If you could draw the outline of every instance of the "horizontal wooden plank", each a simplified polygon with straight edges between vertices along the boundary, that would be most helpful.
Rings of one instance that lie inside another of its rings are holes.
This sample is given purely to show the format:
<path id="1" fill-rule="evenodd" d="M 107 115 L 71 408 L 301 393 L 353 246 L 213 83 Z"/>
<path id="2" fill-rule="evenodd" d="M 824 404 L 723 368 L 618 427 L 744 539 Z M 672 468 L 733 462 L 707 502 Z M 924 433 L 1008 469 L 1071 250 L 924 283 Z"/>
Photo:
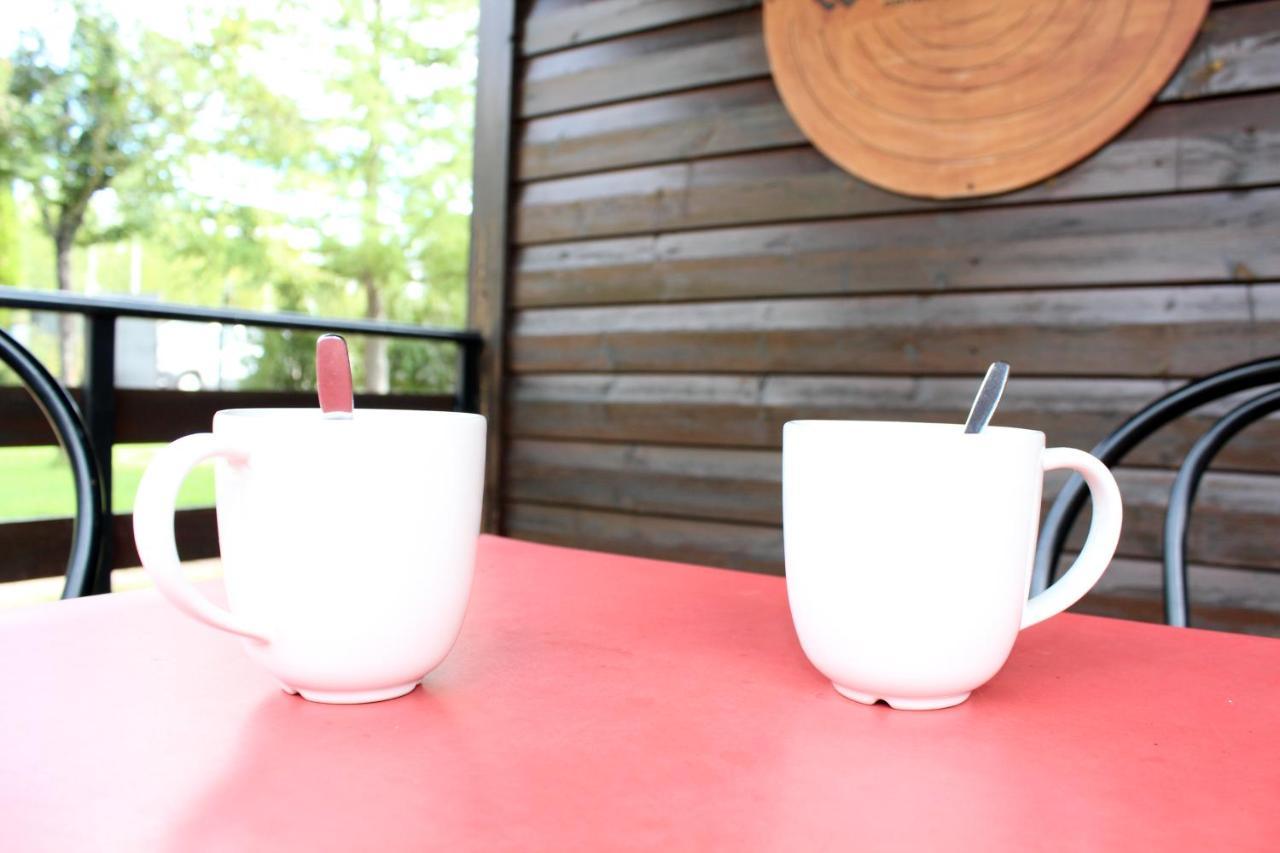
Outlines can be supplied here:
<path id="1" fill-rule="evenodd" d="M 1203 479 L 1196 500 L 1188 535 L 1188 554 L 1192 562 L 1275 571 L 1280 570 L 1280 479 L 1270 475 L 1263 475 L 1209 472 Z M 1116 472 L 1125 505 L 1125 527 L 1120 554 L 1161 560 L 1163 553 L 1163 530 L 1169 494 L 1174 478 L 1173 472 L 1144 469 L 1135 470 L 1120 468 Z M 1072 541 L 1083 542 L 1083 525 Z"/>
<path id="2" fill-rule="evenodd" d="M 313 392 L 213 391 L 190 392 L 171 390 L 116 389 L 116 439 L 118 443 L 170 441 L 187 434 L 209 430 L 214 412 L 224 409 L 273 407 L 310 408 L 317 406 Z M 0 447 L 52 444 L 54 439 L 53 433 L 38 408 L 23 388 L 0 386 Z M 452 408 L 454 401 L 450 395 L 364 395 L 357 396 L 357 405 L 370 408 L 391 408 L 443 410 Z M 82 405 L 82 395 L 78 388 L 71 393 Z"/>
<path id="3" fill-rule="evenodd" d="M 755 9 L 536 57 L 524 63 L 519 98 L 519 115 L 529 117 L 661 93 L 765 76 L 768 72 L 759 9 Z"/>
<path id="4" fill-rule="evenodd" d="M 1280 92 L 1261 95 L 1160 106 L 1148 112 L 1125 134 L 1079 165 L 1054 178 L 1015 193 L 978 200 L 943 202 L 908 197 L 874 187 L 845 172 L 810 147 L 617 171 L 527 184 L 520 190 L 516 213 L 516 240 L 523 244 L 786 220 L 875 215 L 907 211 L 963 208 L 1194 190 L 1242 188 L 1280 181 Z"/>
<path id="5" fill-rule="evenodd" d="M 1190 622 L 1192 627 L 1280 637 L 1280 575 L 1268 575 L 1249 571 L 1192 564 L 1189 568 L 1190 582 Z M 1163 591 L 1162 566 L 1158 561 L 1118 558 L 1113 562 L 1094 589 L 1073 611 L 1155 622 L 1163 622 Z"/>
<path id="6" fill-rule="evenodd" d="M 512 500 L 678 518 L 781 525 L 781 455 L 778 451 L 517 440 L 510 445 L 508 460 L 508 494 Z M 1201 483 L 1189 536 L 1189 558 L 1203 563 L 1280 571 L 1280 476 L 1210 472 Z M 1173 471 L 1120 468 L 1116 472 L 1126 507 L 1120 555 L 1158 559 L 1163 552 L 1161 537 Z M 1066 478 L 1054 476 L 1045 495 L 1048 500 Z"/>
<path id="7" fill-rule="evenodd" d="M 513 500 L 577 507 L 715 521 L 730 521 L 777 525 L 781 523 L 781 457 L 778 451 L 568 442 L 520 439 L 509 444 L 507 475 L 509 497 Z"/>
<path id="8" fill-rule="evenodd" d="M 921 213 L 842 220 L 728 228 L 526 247 L 517 253 L 512 298 L 517 307 L 695 300 L 850 293 L 934 293 L 945 291 L 1280 278 L 1280 188 L 1218 193 Z"/>
<path id="9" fill-rule="evenodd" d="M 1280 2 L 1240 3 L 1212 10 L 1197 38 L 1177 72 L 1159 95 L 1160 100 L 1200 97 L 1275 87 L 1280 83 Z"/>
<path id="10" fill-rule="evenodd" d="M 56 441 L 52 429 L 31 397 L 23 387 L 9 386 L 0 386 L 0 447 L 7 446 L 38 445 L 51 444 Z"/>
<path id="11" fill-rule="evenodd" d="M 72 535 L 71 519 L 43 519 L 23 522 L 0 523 L 0 552 L 6 556 L 0 563 L 0 582 L 59 576 L 65 573 Z M 175 512 L 175 534 L 182 559 L 200 559 L 218 556 L 218 548 L 215 513 L 213 509 L 194 509 Z M 135 567 L 140 564 L 134 542 L 131 515 L 115 515 L 112 524 L 113 568 Z"/>
<path id="12" fill-rule="evenodd" d="M 544 12 L 537 4 L 531 9 L 522 29 L 521 54 L 528 56 L 648 30 L 760 5 L 760 0 L 596 0 L 596 2 L 562 5 Z"/>
<path id="13" fill-rule="evenodd" d="M 574 104 L 577 111 L 528 123 L 519 155 L 523 179 L 621 167 L 794 144 L 801 141 L 764 71 L 749 83 L 693 93 L 666 94 L 656 89 L 645 98 L 606 108 L 592 107 L 593 101 Z M 1280 86 L 1280 64 L 1276 58 L 1280 43 L 1280 2 L 1239 4 L 1212 11 L 1204 31 L 1181 68 L 1158 98 L 1165 102 L 1217 95 L 1260 91 Z M 544 90 L 557 88 L 556 74 L 564 75 L 566 83 L 573 84 L 573 64 L 548 74 L 540 84 Z M 739 101 L 741 85 L 758 86 L 762 99 Z M 607 58 L 598 55 L 592 67 L 595 75 L 609 77 Z M 622 48 L 619 55 L 625 59 L 636 55 Z M 711 106 L 723 97 L 723 105 Z"/>
<path id="14" fill-rule="evenodd" d="M 757 448 L 779 448 L 783 423 L 795 419 L 902 420 L 951 423 L 962 419 L 971 401 L 976 378 L 925 377 L 665 375 L 553 374 L 515 376 L 511 385 L 509 436 Z M 1091 448 L 1133 413 L 1182 384 L 1167 380 L 1036 379 L 1014 374 L 997 415 L 998 424 L 1045 431 L 1050 444 Z M 1177 467 L 1195 441 L 1226 411 L 1261 389 L 1215 402 L 1163 428 L 1133 451 L 1128 461 L 1152 467 Z M 1215 469 L 1280 473 L 1280 415 L 1273 415 L 1239 433 L 1214 460 Z"/>
<path id="15" fill-rule="evenodd" d="M 224 409 L 274 407 L 295 408 L 314 408 L 318 405 L 314 393 L 239 391 L 200 392 L 159 391 L 123 389 L 117 392 L 117 442 L 169 441 L 192 432 L 209 431 L 214 412 Z M 453 409 L 453 396 L 396 394 L 378 395 L 356 394 L 356 408 L 435 410 Z"/>
<path id="16" fill-rule="evenodd" d="M 781 531 L 774 527 L 676 519 L 510 502 L 504 510 L 505 532 L 517 538 L 581 548 L 680 561 L 687 563 L 775 574 L 781 574 Z"/>
<path id="17" fill-rule="evenodd" d="M 780 528 L 753 525 L 718 523 L 567 508 L 515 502 L 508 506 L 507 517 L 510 534 L 528 540 L 690 563 L 777 574 L 782 573 L 782 545 Z M 1252 632 L 1280 637 L 1280 619 L 1275 608 L 1275 576 L 1235 570 L 1206 574 L 1203 567 L 1192 565 L 1193 622 L 1197 627 Z M 1147 580 L 1157 565 L 1148 561 L 1117 560 L 1118 584 L 1086 597 L 1074 611 L 1161 622 L 1160 588 Z"/>
<path id="18" fill-rule="evenodd" d="M 514 372 L 561 372 L 810 373 L 978 375 L 993 360 L 1008 360 L 1021 375 L 1165 377 L 1192 377 L 1275 353 L 1280 334 L 1280 284 L 1255 284 L 885 297 L 760 300 L 724 303 L 526 310 L 515 315 L 509 361 Z"/>
<path id="19" fill-rule="evenodd" d="M 769 78 L 723 85 L 531 119 L 522 123 L 516 154 L 519 179 L 528 180 L 647 164 L 805 144 L 807 140 L 792 121 Z"/>

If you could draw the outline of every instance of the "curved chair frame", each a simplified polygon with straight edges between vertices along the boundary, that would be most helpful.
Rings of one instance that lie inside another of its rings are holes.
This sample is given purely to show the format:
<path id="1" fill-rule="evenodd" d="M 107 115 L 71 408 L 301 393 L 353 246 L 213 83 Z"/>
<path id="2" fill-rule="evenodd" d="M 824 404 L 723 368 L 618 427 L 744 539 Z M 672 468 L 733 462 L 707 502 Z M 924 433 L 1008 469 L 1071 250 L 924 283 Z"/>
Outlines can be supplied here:
<path id="1" fill-rule="evenodd" d="M 106 514 L 101 475 L 86 426 L 75 401 L 67 391 L 24 346 L 3 330 L 0 330 L 0 359 L 15 371 L 52 427 L 59 443 L 67 454 L 71 465 L 76 495 L 76 514 L 73 520 L 73 537 L 62 598 L 70 598 L 91 594 L 99 567 L 102 541 L 106 531 Z"/>
<path id="2" fill-rule="evenodd" d="M 1164 530 L 1165 623 L 1187 628 L 1189 611 L 1186 559 L 1187 532 L 1191 509 L 1201 477 L 1219 451 L 1231 438 L 1248 425 L 1280 409 L 1280 388 L 1255 397 L 1231 410 L 1198 440 L 1189 452 L 1179 471 L 1171 490 Z"/>
<path id="3" fill-rule="evenodd" d="M 1205 404 L 1239 392 L 1280 382 L 1280 357 L 1270 357 L 1229 368 L 1191 382 L 1153 402 L 1131 417 L 1092 450 L 1093 454 L 1110 467 L 1116 465 L 1139 443 L 1167 423 Z M 1165 576 L 1166 615 L 1179 613 L 1185 626 L 1188 611 L 1185 578 L 1185 534 L 1190 512 L 1190 505 L 1204 470 L 1223 444 L 1247 425 L 1275 410 L 1263 403 L 1273 395 L 1265 394 L 1234 409 L 1214 425 L 1194 446 L 1178 475 L 1170 502 L 1170 515 L 1166 519 Z M 1086 487 L 1078 476 L 1073 476 L 1060 492 L 1047 514 L 1037 547 L 1031 586 L 1032 595 L 1042 591 L 1052 582 L 1066 537 L 1084 505 L 1087 495 Z M 1177 548 L 1168 548 L 1170 523 L 1178 525 L 1176 532 Z M 1167 581 L 1175 572 L 1178 579 L 1175 584 Z M 1180 516 L 1174 517 L 1176 507 L 1181 507 Z"/>

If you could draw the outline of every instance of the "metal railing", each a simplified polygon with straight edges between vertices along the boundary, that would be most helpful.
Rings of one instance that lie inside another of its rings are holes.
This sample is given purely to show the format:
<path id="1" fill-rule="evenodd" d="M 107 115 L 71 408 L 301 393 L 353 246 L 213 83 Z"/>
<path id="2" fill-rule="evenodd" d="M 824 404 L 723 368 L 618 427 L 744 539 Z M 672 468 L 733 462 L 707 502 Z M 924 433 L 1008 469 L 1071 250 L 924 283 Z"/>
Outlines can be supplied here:
<path id="1" fill-rule="evenodd" d="M 271 313 L 167 304 L 122 297 L 104 297 L 31 290 L 0 286 L 0 308 L 78 314 L 85 317 L 84 369 L 81 398 L 88 437 L 102 477 L 108 522 L 111 516 L 111 453 L 116 440 L 117 391 L 115 384 L 117 320 L 122 317 L 193 322 L 400 338 L 451 344 L 458 348 L 458 379 L 452 407 L 459 411 L 476 411 L 478 403 L 479 359 L 483 338 L 475 331 L 436 329 L 382 321 L 320 318 L 288 313 Z M 104 538 L 99 562 L 89 592 L 108 592 L 113 561 L 110 534 Z M 194 397 L 212 392 L 188 392 Z"/>

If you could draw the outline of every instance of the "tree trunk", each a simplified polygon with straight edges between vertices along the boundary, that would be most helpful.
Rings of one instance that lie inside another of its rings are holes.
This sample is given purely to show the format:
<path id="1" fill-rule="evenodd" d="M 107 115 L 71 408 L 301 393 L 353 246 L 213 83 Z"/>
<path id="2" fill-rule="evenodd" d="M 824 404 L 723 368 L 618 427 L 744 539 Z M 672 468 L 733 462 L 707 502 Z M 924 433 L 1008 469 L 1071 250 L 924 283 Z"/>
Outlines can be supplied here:
<path id="1" fill-rule="evenodd" d="M 363 356 L 365 372 L 365 392 L 376 393 L 384 394 L 389 392 L 389 368 L 386 338 L 368 336 L 364 339 Z M 366 294 L 366 318 L 375 320 L 384 319 L 385 314 L 378 285 L 373 276 L 365 276 L 361 282 Z"/>
<path id="2" fill-rule="evenodd" d="M 129 290 L 130 294 L 136 296 L 142 294 L 142 244 L 136 233 L 130 240 L 130 285 Z"/>
<path id="3" fill-rule="evenodd" d="M 383 114 L 375 97 L 362 123 L 369 134 L 369 144 L 363 155 L 362 243 L 366 249 L 373 249 L 382 245 L 382 227 L 379 217 L 379 194 L 382 183 L 381 152 L 384 142 Z M 386 338 L 367 337 L 364 344 L 365 390 L 370 393 L 387 393 L 389 389 L 389 368 Z M 385 273 L 379 272 L 376 263 L 359 277 L 366 294 L 366 319 L 383 320 L 386 315 L 382 292 L 386 282 Z M 374 0 L 374 18 L 371 23 L 372 57 L 372 75 L 382 87 L 382 51 L 384 36 L 381 0 Z"/>
<path id="4" fill-rule="evenodd" d="M 58 319 L 59 355 L 58 376 L 64 385 L 70 385 L 74 376 L 79 374 L 74 370 L 76 362 L 73 343 L 74 321 L 71 312 L 61 312 Z M 57 283 L 60 292 L 71 292 L 70 256 L 74 241 L 72 235 L 59 234 L 55 239 Z"/>
<path id="5" fill-rule="evenodd" d="M 0 173 L 0 285 L 17 286 L 23 284 L 21 279 L 19 218 L 13 191 L 12 176 Z"/>

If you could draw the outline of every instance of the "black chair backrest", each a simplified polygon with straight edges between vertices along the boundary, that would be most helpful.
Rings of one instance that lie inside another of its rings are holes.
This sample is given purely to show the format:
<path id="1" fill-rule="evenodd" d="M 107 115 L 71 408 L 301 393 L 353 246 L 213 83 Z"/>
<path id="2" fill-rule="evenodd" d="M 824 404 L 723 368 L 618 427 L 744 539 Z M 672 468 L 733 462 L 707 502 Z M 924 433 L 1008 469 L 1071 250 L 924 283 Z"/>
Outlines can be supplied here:
<path id="1" fill-rule="evenodd" d="M 76 493 L 76 513 L 73 523 L 72 547 L 68 562 L 63 598 L 79 597 L 93 593 L 98 574 L 110 569 L 101 565 L 102 543 L 108 521 L 100 471 L 85 424 L 75 400 L 27 349 L 4 330 L 0 330 L 0 359 L 17 374 L 52 427 L 70 462 Z"/>
<path id="2" fill-rule="evenodd" d="M 1185 548 L 1190 508 L 1203 473 L 1219 450 L 1244 427 L 1280 408 L 1280 390 L 1270 390 L 1232 409 L 1202 436 L 1190 450 L 1175 479 L 1166 516 L 1164 542 L 1164 586 L 1166 622 L 1186 627 L 1188 618 Z M 1231 367 L 1192 382 L 1156 400 L 1132 416 L 1091 451 L 1109 467 L 1118 464 L 1130 450 L 1165 424 L 1207 403 L 1250 389 L 1280 383 L 1280 357 L 1271 357 Z M 1058 496 L 1047 515 L 1037 548 L 1031 588 L 1032 595 L 1044 590 L 1052 582 L 1066 538 L 1085 503 L 1087 491 L 1082 479 L 1074 475 Z"/>

